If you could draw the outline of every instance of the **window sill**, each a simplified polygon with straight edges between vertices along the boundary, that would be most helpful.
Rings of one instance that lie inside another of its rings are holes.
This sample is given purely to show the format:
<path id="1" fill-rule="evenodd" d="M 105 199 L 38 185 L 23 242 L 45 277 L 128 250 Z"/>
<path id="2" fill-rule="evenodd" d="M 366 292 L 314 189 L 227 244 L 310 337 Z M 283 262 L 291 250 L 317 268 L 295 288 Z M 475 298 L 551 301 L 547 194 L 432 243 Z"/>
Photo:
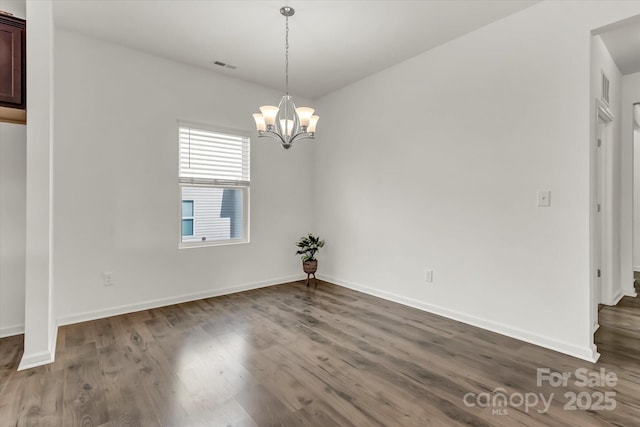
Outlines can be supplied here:
<path id="1" fill-rule="evenodd" d="M 184 242 L 179 243 L 179 249 L 187 249 L 207 247 L 224 246 L 242 244 L 249 243 L 249 240 L 245 239 L 236 239 L 232 240 L 208 241 Z"/>

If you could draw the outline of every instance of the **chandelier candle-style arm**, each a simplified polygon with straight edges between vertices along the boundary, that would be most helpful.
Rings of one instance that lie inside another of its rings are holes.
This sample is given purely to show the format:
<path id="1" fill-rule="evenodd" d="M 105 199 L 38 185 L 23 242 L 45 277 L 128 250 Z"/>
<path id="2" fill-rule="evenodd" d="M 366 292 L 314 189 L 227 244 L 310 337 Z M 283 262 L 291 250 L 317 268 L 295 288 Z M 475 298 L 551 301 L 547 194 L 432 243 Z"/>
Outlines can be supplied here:
<path id="1" fill-rule="evenodd" d="M 289 42 L 288 37 L 289 31 L 288 18 L 294 15 L 295 11 L 292 7 L 285 6 L 280 9 L 280 13 L 286 18 L 285 45 L 285 94 L 277 107 L 275 106 L 260 106 L 261 113 L 253 114 L 257 132 L 259 137 L 269 137 L 278 141 L 286 149 L 290 148 L 293 142 L 300 139 L 314 139 L 317 123 L 320 116 L 314 115 L 314 108 L 302 107 L 296 108 L 292 98 L 289 94 L 288 80 L 288 60 Z"/>

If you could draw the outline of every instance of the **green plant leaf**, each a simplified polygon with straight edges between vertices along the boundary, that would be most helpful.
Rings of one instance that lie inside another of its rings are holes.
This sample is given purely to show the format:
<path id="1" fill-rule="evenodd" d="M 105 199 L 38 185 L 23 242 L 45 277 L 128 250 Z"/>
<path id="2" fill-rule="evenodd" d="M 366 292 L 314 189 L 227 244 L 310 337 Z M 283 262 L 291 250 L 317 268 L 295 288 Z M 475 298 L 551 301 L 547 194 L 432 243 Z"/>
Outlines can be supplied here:
<path id="1" fill-rule="evenodd" d="M 308 235 L 302 236 L 296 244 L 296 246 L 301 249 L 296 251 L 296 255 L 302 255 L 301 259 L 304 261 L 311 261 L 315 260 L 315 254 L 318 252 L 319 248 L 323 247 L 325 242 L 318 237 L 313 235 L 314 234 L 310 233 Z"/>

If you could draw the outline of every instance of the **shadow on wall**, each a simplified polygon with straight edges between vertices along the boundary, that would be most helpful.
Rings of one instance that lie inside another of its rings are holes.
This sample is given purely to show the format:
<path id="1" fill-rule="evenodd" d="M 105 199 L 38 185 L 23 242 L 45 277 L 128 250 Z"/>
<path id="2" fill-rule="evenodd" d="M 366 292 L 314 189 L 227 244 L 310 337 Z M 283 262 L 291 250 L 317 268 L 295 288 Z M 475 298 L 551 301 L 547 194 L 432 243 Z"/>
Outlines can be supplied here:
<path id="1" fill-rule="evenodd" d="M 242 192 L 235 189 L 224 189 L 223 194 L 220 215 L 221 218 L 230 218 L 230 238 L 233 239 L 242 237 L 242 223 L 241 216 L 237 214 L 242 211 Z"/>

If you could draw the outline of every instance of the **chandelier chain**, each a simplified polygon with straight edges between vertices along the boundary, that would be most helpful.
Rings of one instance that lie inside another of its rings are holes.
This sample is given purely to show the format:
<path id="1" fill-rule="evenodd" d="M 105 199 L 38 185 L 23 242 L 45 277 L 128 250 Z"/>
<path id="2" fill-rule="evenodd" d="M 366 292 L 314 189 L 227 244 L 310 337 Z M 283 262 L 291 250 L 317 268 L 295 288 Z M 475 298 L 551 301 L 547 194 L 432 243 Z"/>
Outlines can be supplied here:
<path id="1" fill-rule="evenodd" d="M 289 31 L 288 16 L 285 16 L 286 20 L 286 24 L 285 47 L 286 45 L 285 52 L 285 91 L 287 96 L 289 94 L 288 90 L 289 86 L 289 72 L 288 74 L 289 66 L 289 61 L 288 57 L 289 51 Z"/>

